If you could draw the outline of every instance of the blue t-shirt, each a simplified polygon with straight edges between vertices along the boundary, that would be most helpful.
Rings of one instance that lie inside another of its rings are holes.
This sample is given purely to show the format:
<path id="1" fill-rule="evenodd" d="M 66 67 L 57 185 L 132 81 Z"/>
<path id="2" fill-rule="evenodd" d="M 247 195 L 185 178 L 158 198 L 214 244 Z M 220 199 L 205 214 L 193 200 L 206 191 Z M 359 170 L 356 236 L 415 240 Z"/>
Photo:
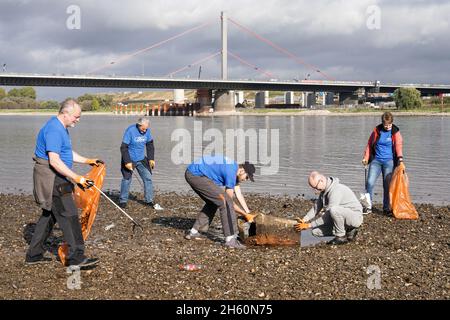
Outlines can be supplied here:
<path id="1" fill-rule="evenodd" d="M 133 124 L 127 128 L 124 134 L 122 142 L 128 145 L 128 149 L 131 161 L 136 162 L 143 160 L 145 157 L 145 151 L 147 143 L 153 140 L 153 138 L 151 135 L 149 127 L 145 133 L 141 133 L 136 124 Z"/>
<path id="2" fill-rule="evenodd" d="M 38 134 L 36 144 L 35 152 L 35 156 L 48 160 L 48 152 L 53 152 L 58 154 L 63 162 L 68 168 L 72 168 L 73 162 L 73 154 L 70 136 L 68 131 L 60 121 L 57 117 L 52 117 L 41 129 Z"/>
<path id="3" fill-rule="evenodd" d="M 237 163 L 221 155 L 216 156 L 204 156 L 188 166 L 187 170 L 195 176 L 204 176 L 212 180 L 216 185 L 221 186 L 225 186 L 226 188 L 233 189 L 236 185 L 238 167 Z"/>
<path id="4" fill-rule="evenodd" d="M 375 150 L 375 159 L 381 162 L 386 162 L 390 160 L 393 160 L 392 139 L 392 130 L 387 131 L 383 130 L 380 130 L 380 136 L 377 144 Z"/>

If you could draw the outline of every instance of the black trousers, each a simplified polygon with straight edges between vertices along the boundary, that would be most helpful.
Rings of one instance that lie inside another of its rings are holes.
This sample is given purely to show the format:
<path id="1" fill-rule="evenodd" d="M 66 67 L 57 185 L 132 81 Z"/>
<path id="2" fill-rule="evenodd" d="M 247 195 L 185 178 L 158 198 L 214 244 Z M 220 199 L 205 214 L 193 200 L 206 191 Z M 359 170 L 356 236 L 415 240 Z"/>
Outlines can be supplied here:
<path id="1" fill-rule="evenodd" d="M 68 245 L 69 251 L 68 260 L 68 264 L 78 264 L 86 258 L 84 254 L 85 247 L 78 215 L 78 211 L 73 198 L 73 185 L 63 178 L 57 175 L 55 178 L 52 200 L 52 211 L 43 210 L 42 214 L 37 223 L 27 254 L 28 259 L 42 256 L 45 251 L 44 244 L 50 235 L 56 221 L 62 230 L 64 240 Z"/>

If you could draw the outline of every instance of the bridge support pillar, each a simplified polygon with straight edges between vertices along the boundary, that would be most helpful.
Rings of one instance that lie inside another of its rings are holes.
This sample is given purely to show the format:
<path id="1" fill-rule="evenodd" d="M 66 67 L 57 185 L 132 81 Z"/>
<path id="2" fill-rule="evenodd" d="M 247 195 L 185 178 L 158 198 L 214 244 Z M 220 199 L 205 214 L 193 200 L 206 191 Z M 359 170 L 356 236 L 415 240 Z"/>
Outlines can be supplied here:
<path id="1" fill-rule="evenodd" d="M 311 108 L 315 103 L 315 92 L 307 92 L 306 94 L 305 92 L 306 100 L 306 105 L 304 105 L 308 108 Z"/>
<path id="2" fill-rule="evenodd" d="M 291 105 L 295 103 L 294 100 L 294 92 L 290 91 L 289 92 L 285 92 L 284 101 L 285 104 Z"/>
<path id="3" fill-rule="evenodd" d="M 299 102 L 302 107 L 306 107 L 306 97 L 305 92 L 300 92 L 300 95 Z"/>
<path id="4" fill-rule="evenodd" d="M 238 104 L 243 104 L 244 100 L 244 91 L 236 91 L 235 94 L 235 105 Z"/>
<path id="5" fill-rule="evenodd" d="M 184 102 L 185 97 L 185 93 L 184 89 L 174 89 L 173 92 L 173 97 L 174 103 L 179 104 L 184 104 L 185 100 Z"/>
<path id="6" fill-rule="evenodd" d="M 208 89 L 198 89 L 197 92 L 197 103 L 198 103 L 200 108 L 205 107 L 211 107 L 212 105 L 212 90 Z"/>
<path id="7" fill-rule="evenodd" d="M 234 91 L 221 90 L 217 90 L 215 93 L 214 106 L 214 112 L 235 112 L 235 100 Z"/>
<path id="8" fill-rule="evenodd" d="M 325 105 L 334 105 L 334 93 L 332 92 L 326 92 L 325 95 Z"/>
<path id="9" fill-rule="evenodd" d="M 259 91 L 261 92 L 257 92 L 255 98 L 255 108 L 265 108 L 265 105 L 269 104 L 269 91 Z"/>

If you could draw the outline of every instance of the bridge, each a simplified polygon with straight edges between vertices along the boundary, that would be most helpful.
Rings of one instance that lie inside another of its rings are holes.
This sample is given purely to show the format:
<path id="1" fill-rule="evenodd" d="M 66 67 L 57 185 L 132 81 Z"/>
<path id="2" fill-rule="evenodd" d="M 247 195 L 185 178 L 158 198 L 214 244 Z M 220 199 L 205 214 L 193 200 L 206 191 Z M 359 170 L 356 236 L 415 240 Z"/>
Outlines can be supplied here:
<path id="1" fill-rule="evenodd" d="M 303 105 L 307 105 L 306 101 L 315 100 L 315 92 L 322 92 L 333 100 L 333 94 L 338 93 L 341 101 L 351 97 L 355 98 L 355 93 L 362 90 L 367 93 L 373 92 L 388 93 L 393 93 L 396 89 L 404 87 L 413 87 L 419 90 L 422 95 L 435 95 L 450 93 L 450 85 L 414 84 L 385 84 L 378 81 L 337 81 L 316 66 L 308 63 L 288 50 L 274 43 L 227 16 L 222 11 L 221 19 L 222 41 L 222 50 L 207 56 L 161 77 L 129 76 L 115 76 L 97 75 L 101 71 L 113 67 L 122 62 L 193 32 L 209 27 L 213 22 L 207 22 L 145 48 L 140 49 L 132 53 L 121 56 L 116 59 L 82 75 L 36 74 L 0 73 L 0 85 L 13 86 L 85 87 L 167 89 L 192 89 L 197 90 L 197 96 L 201 105 L 211 105 L 213 91 L 215 91 L 215 109 L 221 111 L 232 111 L 236 102 L 241 102 L 243 95 L 236 96 L 233 91 L 253 90 L 258 91 L 256 97 L 257 105 L 264 106 L 268 98 L 268 91 L 286 91 L 286 103 L 293 103 L 293 92 L 302 92 Z M 266 44 L 308 70 L 309 74 L 304 80 L 276 80 L 272 73 L 252 64 L 236 54 L 228 51 L 228 22 L 260 41 Z M 201 79 L 199 70 L 199 79 L 179 78 L 174 78 L 175 74 L 214 58 L 221 55 L 221 79 Z M 258 80 L 248 79 L 232 80 L 228 79 L 228 55 L 240 63 L 264 75 L 269 80 Z M 315 80 L 309 79 L 310 75 L 323 77 L 325 80 Z M 184 93 L 178 96 L 184 98 Z"/>
<path id="2" fill-rule="evenodd" d="M 115 88 L 127 88 L 168 89 L 199 89 L 222 90 L 245 90 L 268 91 L 326 92 L 345 93 L 354 92 L 361 89 L 371 92 L 393 93 L 397 88 L 408 87 L 413 87 L 421 91 L 422 95 L 435 95 L 443 93 L 450 93 L 450 85 L 412 84 L 381 84 L 376 81 L 372 82 L 349 81 L 315 80 L 284 81 L 280 80 L 259 81 L 255 80 L 190 79 L 182 78 L 158 78 L 135 76 L 120 77 L 110 76 L 67 75 L 20 74 L 8 73 L 0 73 L 0 85 L 9 86 L 40 86 L 63 87 L 92 87 Z"/>

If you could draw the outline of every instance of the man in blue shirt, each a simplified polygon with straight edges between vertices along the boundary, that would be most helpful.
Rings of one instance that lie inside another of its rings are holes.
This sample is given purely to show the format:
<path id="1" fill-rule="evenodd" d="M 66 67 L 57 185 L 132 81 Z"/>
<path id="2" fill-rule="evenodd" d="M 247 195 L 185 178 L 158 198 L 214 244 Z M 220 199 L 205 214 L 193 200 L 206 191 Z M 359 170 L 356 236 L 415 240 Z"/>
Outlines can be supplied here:
<path id="1" fill-rule="evenodd" d="M 52 259 L 44 256 L 45 251 L 44 244 L 52 231 L 54 224 L 58 223 L 63 232 L 64 239 L 69 246 L 69 254 L 66 262 L 71 266 L 86 267 L 97 263 L 98 259 L 88 259 L 84 254 L 84 242 L 77 209 L 72 194 L 74 189 L 72 181 L 84 188 L 90 188 L 94 183 L 71 170 L 74 162 L 95 165 L 103 162 L 98 159 L 89 159 L 81 156 L 73 150 L 69 133 L 67 128 L 72 127 L 79 122 L 81 115 L 81 108 L 74 100 L 70 99 L 63 103 L 57 116 L 50 119 L 41 129 L 37 137 L 34 160 L 33 181 L 34 186 L 33 191 L 36 201 L 43 210 L 42 214 L 37 224 L 27 252 L 25 261 L 28 265 L 52 261 Z"/>
<path id="2" fill-rule="evenodd" d="M 144 195 L 146 204 L 156 210 L 164 210 L 160 205 L 153 202 L 153 195 L 152 172 L 155 166 L 154 155 L 154 142 L 149 127 L 149 119 L 143 117 L 138 120 L 136 124 L 129 126 L 125 131 L 120 149 L 122 157 L 121 164 L 121 170 L 123 178 L 121 182 L 121 188 L 119 202 L 120 207 L 125 208 L 128 200 L 130 184 L 131 184 L 133 170 L 136 168 L 144 184 Z"/>
<path id="3" fill-rule="evenodd" d="M 194 224 L 190 231 L 186 234 L 185 238 L 189 240 L 202 240 L 207 238 L 200 231 L 207 232 L 217 210 L 219 208 L 222 226 L 225 237 L 225 245 L 232 248 L 242 249 L 246 248 L 237 239 L 238 230 L 236 212 L 243 216 L 248 222 L 252 222 L 254 217 L 250 212 L 241 191 L 239 183 L 248 180 L 254 181 L 255 166 L 249 162 L 239 165 L 235 162 L 221 155 L 215 156 L 205 156 L 197 160 L 188 167 L 185 173 L 185 179 L 192 188 L 205 202 L 204 208 L 200 211 Z M 233 200 L 234 194 L 242 208 L 239 207 Z"/>

